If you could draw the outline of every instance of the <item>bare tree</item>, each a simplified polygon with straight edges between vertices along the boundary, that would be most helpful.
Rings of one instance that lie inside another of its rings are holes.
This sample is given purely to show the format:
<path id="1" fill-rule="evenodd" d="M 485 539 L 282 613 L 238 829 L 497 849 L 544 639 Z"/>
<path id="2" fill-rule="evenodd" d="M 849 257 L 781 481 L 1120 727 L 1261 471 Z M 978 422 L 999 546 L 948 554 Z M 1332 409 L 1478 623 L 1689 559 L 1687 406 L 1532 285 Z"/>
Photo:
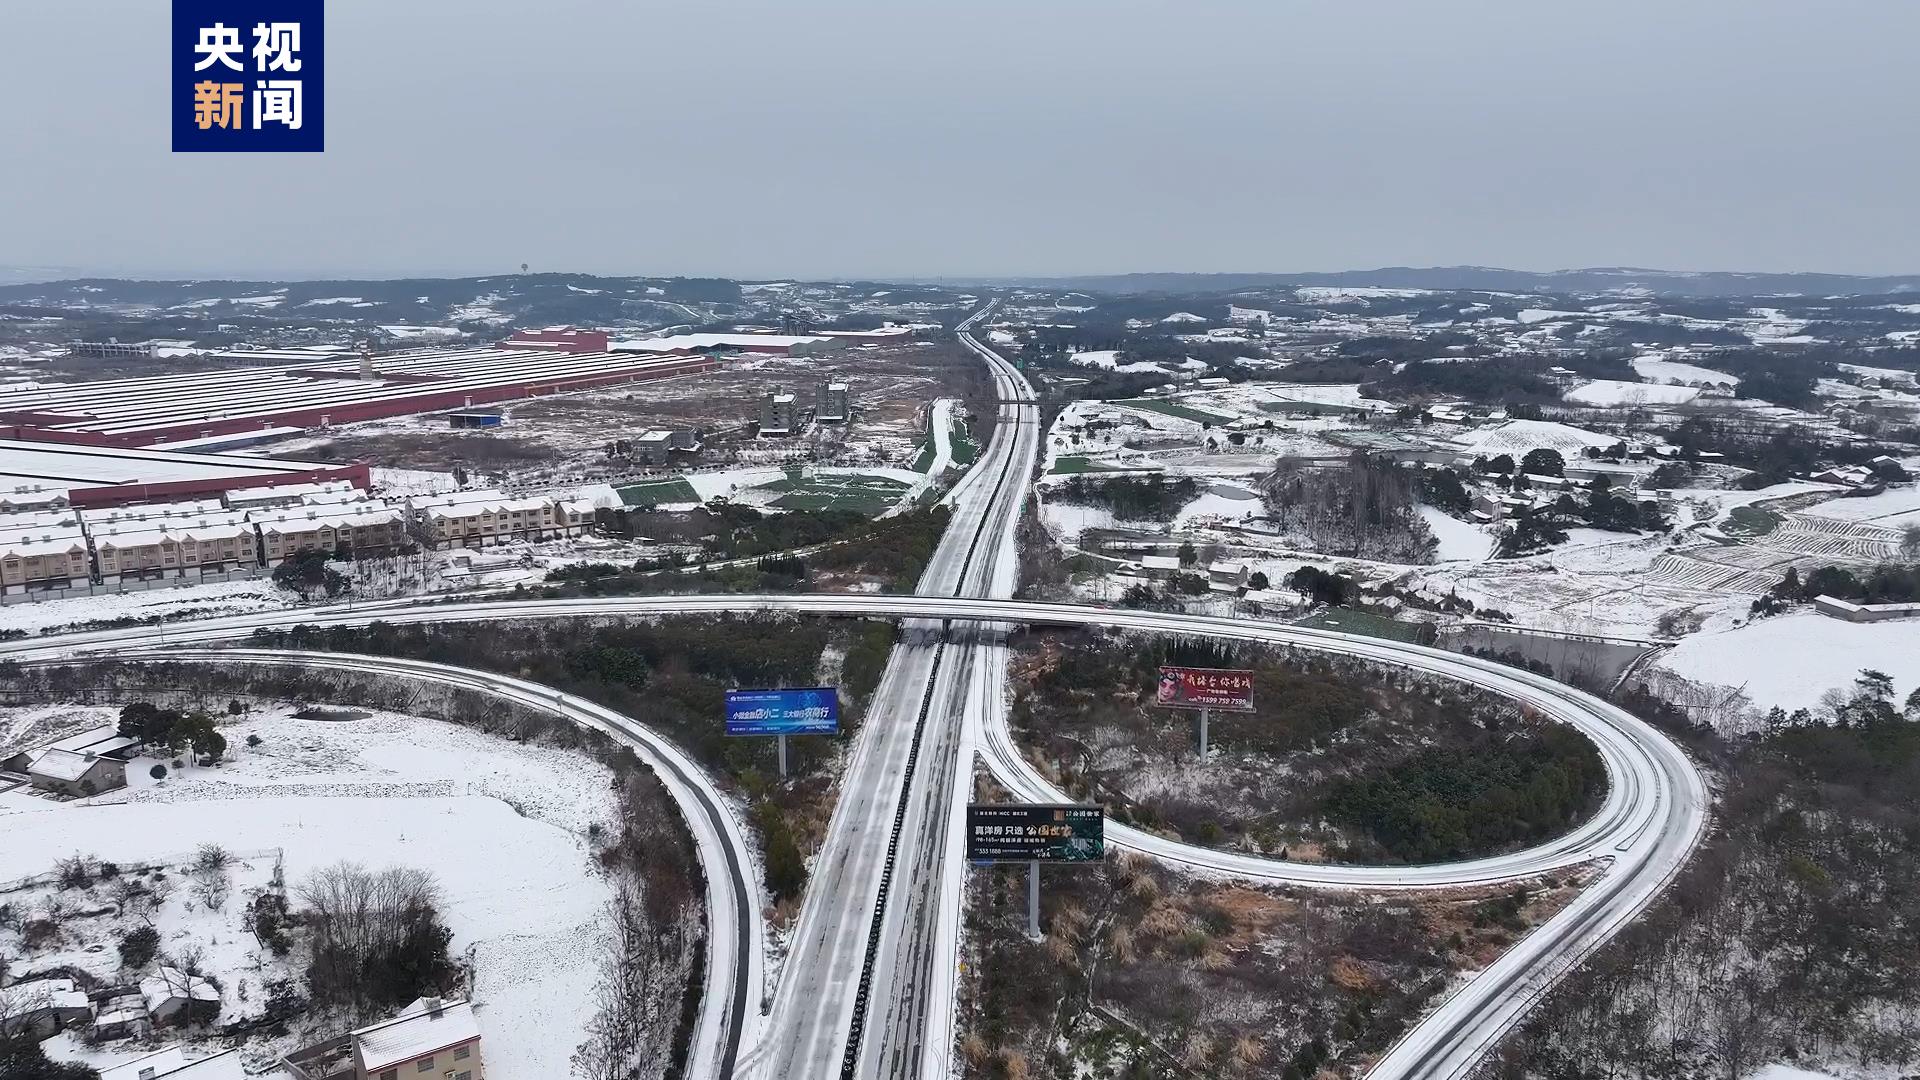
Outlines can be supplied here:
<path id="1" fill-rule="evenodd" d="M 596 991 L 598 1011 L 588 1026 L 588 1037 L 572 1056 L 573 1073 L 588 1080 L 646 1080 L 663 1075 L 671 1057 L 672 1028 L 679 1014 L 679 993 L 685 980 L 688 943 L 684 927 L 698 922 L 694 911 L 662 927 L 649 916 L 645 888 L 637 878 L 623 873 L 602 920 L 606 944 Z"/>
<path id="2" fill-rule="evenodd" d="M 300 890 L 310 937 L 309 989 L 317 1002 L 350 1006 L 360 1016 L 409 996 L 450 974 L 445 952 L 448 935 L 438 922 L 439 890 L 431 874 L 416 868 L 392 867 L 376 872 L 344 861 L 316 872 Z"/>

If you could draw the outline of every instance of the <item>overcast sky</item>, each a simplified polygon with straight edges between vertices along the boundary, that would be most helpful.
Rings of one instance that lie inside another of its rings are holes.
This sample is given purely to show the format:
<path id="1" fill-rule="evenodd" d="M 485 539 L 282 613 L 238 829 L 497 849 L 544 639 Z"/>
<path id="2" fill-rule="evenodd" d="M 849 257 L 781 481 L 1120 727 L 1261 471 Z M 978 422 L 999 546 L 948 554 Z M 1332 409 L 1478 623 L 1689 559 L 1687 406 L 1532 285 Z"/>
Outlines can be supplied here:
<path id="1" fill-rule="evenodd" d="M 0 266 L 43 265 L 152 276 L 389 276 L 534 270 L 759 277 L 905 277 L 1155 271 L 1295 271 L 1470 263 L 1528 269 L 1627 264 L 1662 268 L 1889 273 L 1920 271 L 1919 4 L 1900 0 L 1620 0 L 1582 5 L 1514 0 L 968 0 L 327 0 L 327 151 L 322 155 L 170 154 L 167 67 L 169 0 L 0 2 L 0 61 L 11 103 L 0 111 Z"/>

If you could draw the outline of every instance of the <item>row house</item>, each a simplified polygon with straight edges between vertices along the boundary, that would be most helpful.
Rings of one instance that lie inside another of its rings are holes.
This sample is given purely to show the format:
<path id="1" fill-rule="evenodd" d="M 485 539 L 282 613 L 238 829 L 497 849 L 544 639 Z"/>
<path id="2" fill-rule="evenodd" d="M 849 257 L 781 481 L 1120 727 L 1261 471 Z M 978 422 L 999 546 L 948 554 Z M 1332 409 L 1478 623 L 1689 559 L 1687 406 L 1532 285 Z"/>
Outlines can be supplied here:
<path id="1" fill-rule="evenodd" d="M 306 505 L 254 512 L 250 517 L 259 534 L 261 553 L 266 565 L 275 565 L 303 551 L 312 550 L 360 556 L 377 556 L 395 553 L 407 545 L 404 515 L 381 501 L 359 503 Z"/>
<path id="2" fill-rule="evenodd" d="M 150 519 L 94 523 L 89 516 L 88 528 L 101 582 L 185 575 L 190 571 L 203 574 L 259 564 L 257 537 L 252 525 L 240 513 L 222 510 L 195 517 L 165 515 Z"/>
<path id="3" fill-rule="evenodd" d="M 285 506 L 358 502 L 368 497 L 365 491 L 344 480 L 247 487 L 230 490 L 224 494 L 228 509 L 251 510 Z"/>
<path id="4" fill-rule="evenodd" d="M 482 547 L 514 540 L 542 539 L 583 529 L 593 519 L 590 506 L 582 513 L 575 504 L 544 497 L 514 497 L 498 490 L 485 489 L 419 497 L 409 500 L 410 524 L 416 536 L 431 548 Z"/>
<path id="5" fill-rule="evenodd" d="M 76 580 L 84 582 L 90 579 L 91 564 L 85 538 L 77 513 L 69 509 L 25 512 L 0 517 L 0 588 L 7 593 L 19 593 L 37 589 L 63 587 Z"/>

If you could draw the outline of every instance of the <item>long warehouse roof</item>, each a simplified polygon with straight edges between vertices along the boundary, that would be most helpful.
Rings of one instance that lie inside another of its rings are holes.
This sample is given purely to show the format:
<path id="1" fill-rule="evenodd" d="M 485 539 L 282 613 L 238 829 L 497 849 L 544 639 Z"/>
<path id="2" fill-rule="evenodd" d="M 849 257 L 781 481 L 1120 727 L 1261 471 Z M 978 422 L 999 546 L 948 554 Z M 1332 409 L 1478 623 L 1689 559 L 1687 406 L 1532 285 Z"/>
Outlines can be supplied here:
<path id="1" fill-rule="evenodd" d="M 348 356 L 325 363 L 277 367 L 255 367 L 66 385 L 40 385 L 30 390 L 0 391 L 0 416 L 11 416 L 15 423 L 55 431 L 108 436 L 134 436 L 216 422 L 226 425 L 258 419 L 266 427 L 274 417 L 379 403 L 421 401 L 423 410 L 440 406 L 425 399 L 522 387 L 528 390 L 561 389 L 572 383 L 666 370 L 689 356 L 623 353 L 561 354 L 485 348 L 412 351 L 374 360 L 374 379 L 358 378 L 358 361 Z"/>

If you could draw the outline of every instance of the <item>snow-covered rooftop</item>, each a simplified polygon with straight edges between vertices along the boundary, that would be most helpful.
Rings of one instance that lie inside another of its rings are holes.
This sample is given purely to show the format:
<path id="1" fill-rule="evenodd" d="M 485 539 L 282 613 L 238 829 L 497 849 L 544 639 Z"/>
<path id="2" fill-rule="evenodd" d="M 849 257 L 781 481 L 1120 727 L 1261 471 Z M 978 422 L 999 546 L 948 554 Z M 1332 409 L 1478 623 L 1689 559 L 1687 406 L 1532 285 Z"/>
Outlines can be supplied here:
<path id="1" fill-rule="evenodd" d="M 179 1045 L 173 1045 L 113 1067 L 102 1069 L 100 1073 L 101 1080 L 246 1080 L 246 1074 L 237 1048 L 189 1062 Z"/>
<path id="2" fill-rule="evenodd" d="M 481 1034 L 470 1005 L 464 1001 L 441 1002 L 436 999 L 418 999 L 393 1019 L 353 1031 L 351 1035 L 365 1072 L 372 1073 L 480 1038 Z"/>

